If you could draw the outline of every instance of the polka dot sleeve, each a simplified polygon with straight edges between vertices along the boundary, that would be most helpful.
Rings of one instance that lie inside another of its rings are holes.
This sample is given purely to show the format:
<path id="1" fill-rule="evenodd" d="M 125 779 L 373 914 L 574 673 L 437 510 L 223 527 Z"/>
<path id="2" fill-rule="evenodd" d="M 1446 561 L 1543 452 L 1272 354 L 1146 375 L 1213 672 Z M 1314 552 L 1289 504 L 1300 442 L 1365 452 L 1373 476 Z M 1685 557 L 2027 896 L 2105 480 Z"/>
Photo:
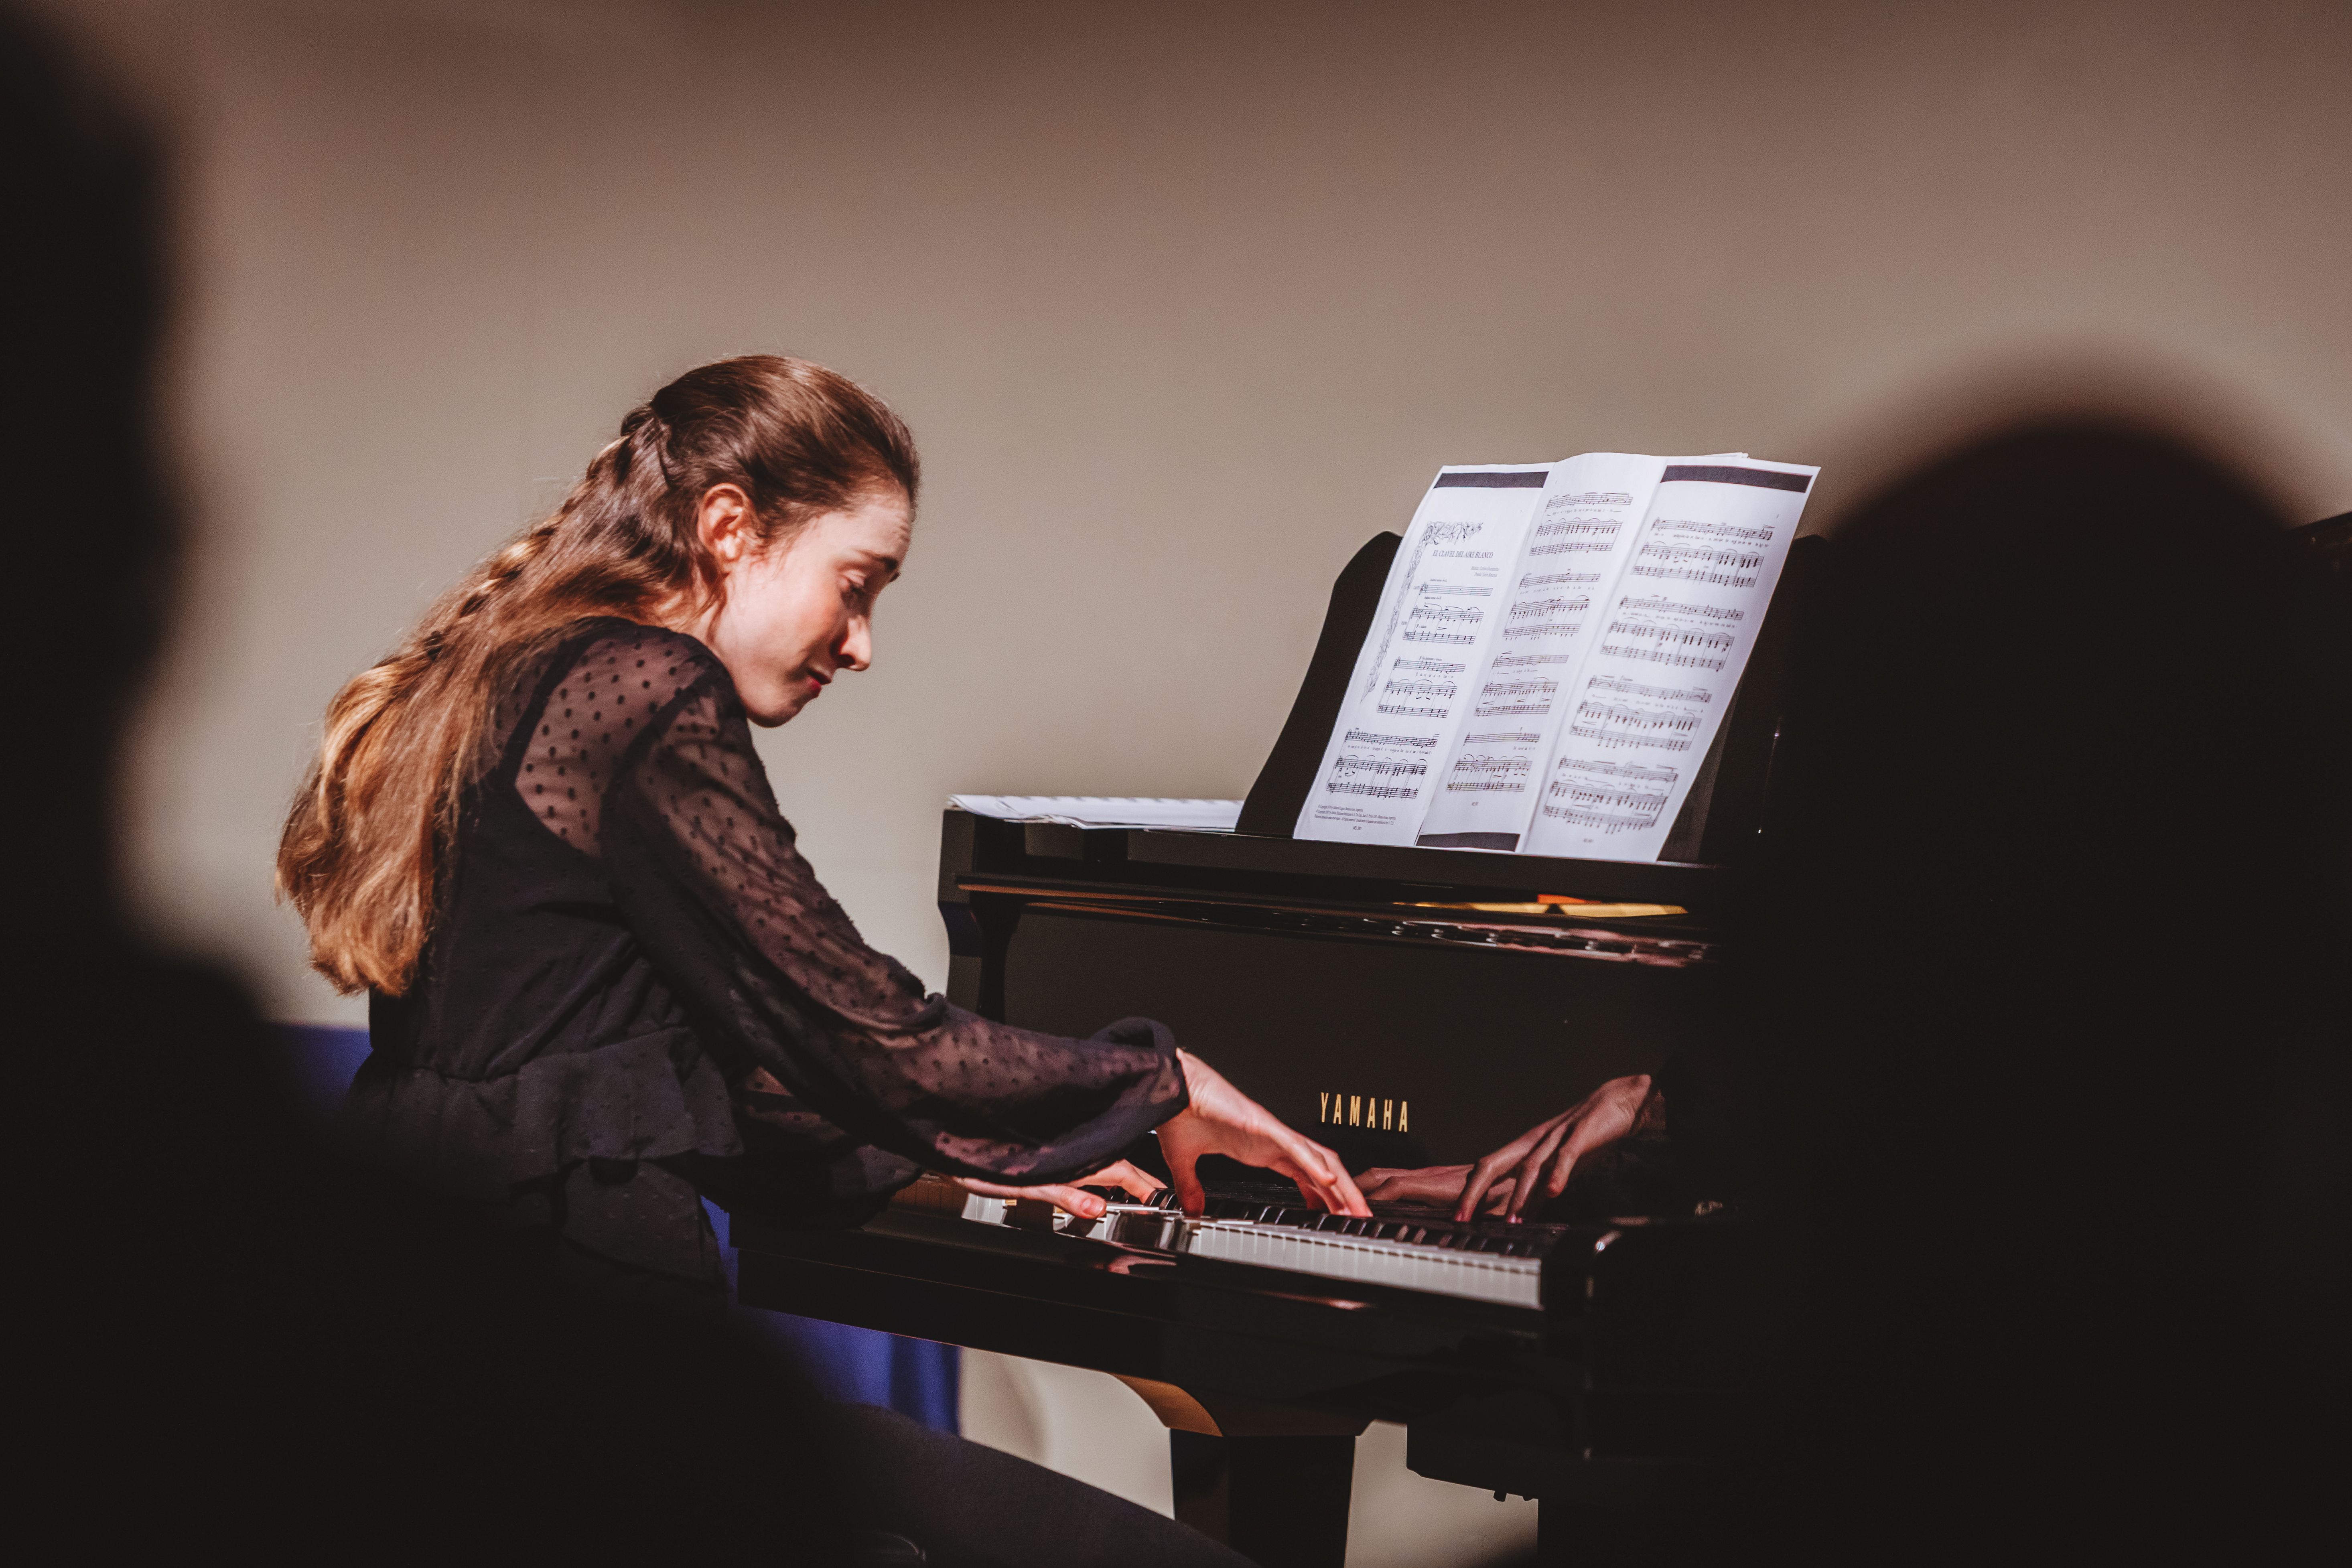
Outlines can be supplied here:
<path id="1" fill-rule="evenodd" d="M 691 639 L 654 632 L 695 676 L 646 721 L 647 734 L 597 773 L 602 808 L 584 816 L 567 803 L 544 820 L 604 859 L 621 910 L 735 1075 L 762 1067 L 810 1109 L 871 1144 L 949 1173 L 1026 1183 L 1062 1180 L 1098 1167 L 1186 1103 L 1172 1039 L 1161 1026 L 1129 1019 L 1090 1040 L 1068 1039 L 997 1025 L 925 992 L 904 966 L 870 948 L 795 848 L 793 830 L 777 807 L 730 680 L 716 659 Z M 567 773 L 596 761 L 560 759 Z"/>

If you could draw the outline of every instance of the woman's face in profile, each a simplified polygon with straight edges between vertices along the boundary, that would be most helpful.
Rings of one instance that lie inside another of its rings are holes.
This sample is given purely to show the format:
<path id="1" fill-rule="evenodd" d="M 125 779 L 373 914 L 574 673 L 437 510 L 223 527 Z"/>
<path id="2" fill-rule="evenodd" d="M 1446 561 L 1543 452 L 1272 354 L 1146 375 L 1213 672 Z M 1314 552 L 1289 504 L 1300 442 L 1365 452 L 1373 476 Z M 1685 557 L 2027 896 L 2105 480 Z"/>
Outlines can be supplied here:
<path id="1" fill-rule="evenodd" d="M 863 670 L 872 659 L 871 616 L 878 593 L 899 574 L 910 542 L 911 510 L 904 494 L 894 490 L 819 516 L 796 531 L 763 546 L 750 533 L 740 492 L 730 486 L 710 492 L 701 509 L 702 535 L 724 573 L 724 599 L 694 631 L 726 664 L 751 721 L 769 728 L 790 721 L 842 670 Z"/>

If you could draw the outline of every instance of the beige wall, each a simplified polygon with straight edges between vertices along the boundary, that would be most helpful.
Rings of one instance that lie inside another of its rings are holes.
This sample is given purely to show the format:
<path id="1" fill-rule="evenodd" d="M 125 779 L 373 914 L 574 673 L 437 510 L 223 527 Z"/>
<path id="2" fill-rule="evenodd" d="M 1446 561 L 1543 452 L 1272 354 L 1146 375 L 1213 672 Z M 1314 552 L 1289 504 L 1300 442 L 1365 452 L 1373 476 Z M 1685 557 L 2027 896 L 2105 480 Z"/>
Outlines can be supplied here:
<path id="1" fill-rule="evenodd" d="M 2165 385 L 2253 431 L 2293 504 L 2311 514 L 2352 507 L 2352 11 L 2342 4 L 1431 5 L 650 5 L 514 0 L 162 5 L 67 4 L 126 57 L 184 130 L 187 277 L 176 401 L 203 538 L 184 626 L 146 730 L 135 828 L 151 907 L 242 963 L 284 1016 L 356 1017 L 303 970 L 296 927 L 268 896 L 272 835 L 331 690 L 389 643 L 434 591 L 559 490 L 635 398 L 686 364 L 730 351 L 786 348 L 845 368 L 896 400 L 922 437 L 930 478 L 911 573 L 884 601 L 879 663 L 764 745 L 814 860 L 875 939 L 938 981 L 945 946 L 929 900 L 938 806 L 949 790 L 1234 795 L 1250 781 L 1301 672 L 1328 575 L 1365 535 L 1402 521 L 1437 463 L 1732 447 L 1830 465 L 1818 510 L 1852 489 L 1899 416 L 1962 385 Z"/>
<path id="2" fill-rule="evenodd" d="M 559 491 L 635 400 L 679 368 L 727 352 L 789 349 L 840 366 L 895 399 L 922 437 L 930 478 L 911 573 L 883 604 L 879 663 L 763 746 L 809 853 L 873 938 L 939 983 L 945 946 L 929 903 L 939 805 L 950 790 L 1235 795 L 1250 781 L 1303 669 L 1328 576 L 1364 536 L 1402 523 L 1436 464 L 1729 448 L 1828 465 L 1817 518 L 1908 440 L 2050 389 L 2200 408 L 2250 446 L 2301 513 L 2352 509 L 2352 8 L 2339 3 L 1712 5 L 649 5 L 469 0 L 290 5 L 52 1 L 117 53 L 182 133 L 186 278 L 173 400 L 200 534 L 184 622 L 143 733 L 134 826 L 144 898 L 161 921 L 235 958 L 286 1018 L 357 1018 L 303 969 L 298 930 L 268 893 L 274 831 L 331 691 L 389 644 L 434 592 Z M 976 1360 L 975 1429 L 1166 1506 L 1150 1419 L 1115 1384 Z M 1384 1447 L 1359 1536 L 1425 1563 L 1423 1537 L 1524 1536 L 1524 1510 L 1407 1477 Z"/>
<path id="3" fill-rule="evenodd" d="M 163 919 L 232 953 L 290 1018 L 356 1018 L 303 970 L 297 928 L 268 898 L 272 835 L 331 690 L 389 643 L 428 596 L 562 488 L 637 396 L 696 359 L 765 347 L 804 353 L 866 379 L 913 418 L 930 471 L 912 569 L 882 605 L 878 665 L 763 745 L 809 852 L 871 936 L 939 981 L 944 944 L 929 900 L 939 804 L 949 789 L 1233 795 L 1256 770 L 1304 665 L 1328 574 L 1373 528 L 1398 527 L 1436 463 L 1735 447 L 1829 465 L 1821 511 L 1954 385 L 2167 385 L 2254 433 L 2300 511 L 2352 509 L 2352 10 L 2343 5 L 558 5 L 520 0 L 141 5 L 65 5 L 126 57 L 184 130 L 188 270 L 175 396 L 202 533 L 185 623 L 148 725 L 135 818 L 146 896 Z"/>

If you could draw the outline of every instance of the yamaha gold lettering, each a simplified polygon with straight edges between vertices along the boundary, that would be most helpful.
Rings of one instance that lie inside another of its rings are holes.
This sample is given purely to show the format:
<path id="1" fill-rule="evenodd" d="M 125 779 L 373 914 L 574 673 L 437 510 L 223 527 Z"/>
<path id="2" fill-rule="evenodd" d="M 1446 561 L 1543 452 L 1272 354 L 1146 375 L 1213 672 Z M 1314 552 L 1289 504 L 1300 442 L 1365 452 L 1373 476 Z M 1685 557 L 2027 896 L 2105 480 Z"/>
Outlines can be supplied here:
<path id="1" fill-rule="evenodd" d="M 1357 1127 L 1387 1131 L 1410 1131 L 1409 1100 L 1318 1090 L 1318 1122 L 1322 1125 Z"/>

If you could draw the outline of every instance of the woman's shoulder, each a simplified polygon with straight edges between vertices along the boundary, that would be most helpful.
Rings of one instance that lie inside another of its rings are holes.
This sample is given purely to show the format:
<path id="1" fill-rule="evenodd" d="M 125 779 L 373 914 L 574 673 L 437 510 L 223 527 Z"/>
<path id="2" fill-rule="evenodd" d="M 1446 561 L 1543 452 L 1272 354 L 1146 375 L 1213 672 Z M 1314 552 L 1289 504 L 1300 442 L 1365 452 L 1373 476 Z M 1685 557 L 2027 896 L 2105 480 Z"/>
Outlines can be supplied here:
<path id="1" fill-rule="evenodd" d="M 635 708 L 660 707 L 681 691 L 710 679 L 727 679 L 724 666 L 703 642 L 685 633 L 613 616 L 598 616 L 573 623 L 559 639 L 557 655 L 547 669 L 549 700 L 575 701 L 583 697 L 629 698 Z"/>
<path id="2" fill-rule="evenodd" d="M 695 689 L 733 689 L 723 666 L 704 644 L 688 635 L 614 616 L 596 616 L 572 621 L 537 640 L 537 650 L 511 669 L 496 709 L 489 755 L 506 756 L 526 725 L 534 732 L 533 742 L 571 743 L 616 753 L 682 695 Z"/>
<path id="3" fill-rule="evenodd" d="M 572 666 L 583 666 L 592 662 L 616 668 L 619 660 L 646 659 L 647 668 L 678 666 L 678 674 L 698 674 L 723 668 L 708 646 L 688 634 L 614 616 L 595 616 L 575 620 L 561 629 L 554 642 L 564 650 Z"/>

